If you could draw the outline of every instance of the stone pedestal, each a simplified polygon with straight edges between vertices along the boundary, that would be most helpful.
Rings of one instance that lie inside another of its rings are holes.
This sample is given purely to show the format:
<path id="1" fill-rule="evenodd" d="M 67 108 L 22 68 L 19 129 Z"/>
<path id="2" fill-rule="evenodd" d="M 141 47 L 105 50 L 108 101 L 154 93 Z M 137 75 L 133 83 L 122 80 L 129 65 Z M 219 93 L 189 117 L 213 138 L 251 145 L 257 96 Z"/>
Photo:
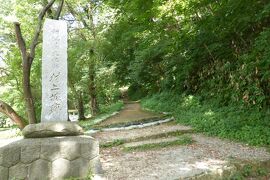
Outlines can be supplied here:
<path id="1" fill-rule="evenodd" d="M 77 178 L 85 178 L 97 174 L 101 174 L 101 165 L 99 159 L 99 145 L 98 141 L 89 136 L 64 136 L 60 137 L 40 138 L 31 138 L 18 140 L 0 148 L 0 180 L 18 179 L 41 180 L 39 179 L 50 180 L 63 179 L 72 177 Z"/>
<path id="2" fill-rule="evenodd" d="M 71 136 L 82 135 L 84 134 L 83 130 L 77 123 L 71 122 L 45 122 L 47 123 L 31 124 L 27 125 L 22 131 L 22 135 L 23 134 L 25 138 L 42 138 L 46 137 L 65 136 Z"/>

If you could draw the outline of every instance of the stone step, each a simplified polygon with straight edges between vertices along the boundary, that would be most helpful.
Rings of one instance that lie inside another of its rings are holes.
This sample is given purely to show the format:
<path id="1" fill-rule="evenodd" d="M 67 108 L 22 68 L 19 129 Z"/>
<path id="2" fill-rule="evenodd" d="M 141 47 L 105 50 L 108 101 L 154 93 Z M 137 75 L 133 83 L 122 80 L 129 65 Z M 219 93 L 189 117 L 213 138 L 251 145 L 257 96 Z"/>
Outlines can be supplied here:
<path id="1" fill-rule="evenodd" d="M 136 150 L 142 151 L 156 149 L 164 148 L 172 146 L 188 145 L 193 143 L 194 142 L 191 136 L 181 135 L 183 136 L 173 137 L 167 137 L 155 139 L 151 139 L 135 142 L 127 143 L 123 145 L 123 149 L 126 151 L 138 151 Z"/>
<path id="2" fill-rule="evenodd" d="M 179 139 L 179 137 L 169 137 L 167 138 L 150 139 L 136 142 L 133 142 L 127 143 L 123 145 L 125 148 L 129 148 L 136 147 L 148 144 L 157 144 L 165 142 L 171 142 L 175 141 Z"/>
<path id="3" fill-rule="evenodd" d="M 134 121 L 130 121 L 117 123 L 109 124 L 102 125 L 98 124 L 94 126 L 93 125 L 93 130 L 104 130 L 108 129 L 108 130 L 112 129 L 112 130 L 120 128 L 128 128 L 133 127 L 133 128 L 138 126 L 139 127 L 143 126 L 144 125 L 151 124 L 156 125 L 154 124 L 159 124 L 161 123 L 170 121 L 174 119 L 174 118 L 167 115 L 162 115 L 164 116 L 155 116 L 141 119 Z"/>
<path id="4" fill-rule="evenodd" d="M 193 132 L 192 128 L 188 126 L 184 126 L 175 124 L 172 125 L 173 121 L 169 123 L 159 124 L 159 125 L 147 127 L 136 129 L 127 130 L 127 129 L 123 130 L 100 132 L 93 133 L 90 135 L 99 140 L 100 144 L 110 143 L 119 140 L 123 142 L 131 142 L 140 141 L 148 139 L 154 139 L 164 137 L 168 137 L 181 135 L 181 134 Z"/>
<path id="5" fill-rule="evenodd" d="M 129 125 L 125 125 L 117 127 L 100 128 L 98 129 L 91 129 L 85 132 L 85 134 L 90 135 L 94 134 L 95 133 L 103 131 L 104 132 L 111 131 L 115 131 L 128 130 L 144 128 L 158 125 L 165 123 L 171 122 L 175 120 L 174 119 L 172 116 L 171 118 L 169 118 L 158 120 L 153 121 L 145 123 L 141 123 Z"/>

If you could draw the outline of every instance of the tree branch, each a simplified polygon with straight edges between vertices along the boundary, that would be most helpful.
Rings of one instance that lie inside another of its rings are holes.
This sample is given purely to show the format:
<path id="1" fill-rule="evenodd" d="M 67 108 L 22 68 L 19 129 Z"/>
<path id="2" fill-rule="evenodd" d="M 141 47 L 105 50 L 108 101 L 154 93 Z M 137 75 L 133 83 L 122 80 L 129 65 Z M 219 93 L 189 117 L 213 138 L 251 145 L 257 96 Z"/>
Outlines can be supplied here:
<path id="1" fill-rule="evenodd" d="M 61 0 L 61 1 L 57 9 L 57 11 L 55 15 L 55 19 L 58 20 L 59 20 L 60 15 L 63 7 L 64 1 L 65 0 Z"/>
<path id="2" fill-rule="evenodd" d="M 0 100 L 0 113 L 2 113 L 9 117 L 14 123 L 18 125 L 18 127 L 22 130 L 25 126 L 25 124 L 22 118 L 15 112 L 13 108 L 6 103 Z"/>
<path id="3" fill-rule="evenodd" d="M 81 20 L 83 24 L 86 28 L 87 29 L 91 29 L 85 20 L 72 8 L 70 4 L 66 2 L 66 4 L 70 12 L 74 17 L 75 19 L 77 15 L 78 16 L 80 20 Z"/>
<path id="4" fill-rule="evenodd" d="M 30 46 L 30 57 L 29 61 L 30 67 L 32 63 L 35 56 L 35 49 L 38 43 L 38 39 L 42 28 L 42 21 L 46 13 L 51 7 L 55 1 L 56 0 L 51 0 L 46 6 L 45 5 L 41 11 L 40 11 L 38 19 L 38 24 L 36 28 L 34 38 L 33 36 L 32 42 Z"/>
<path id="5" fill-rule="evenodd" d="M 14 22 L 15 32 L 18 45 L 21 53 L 24 59 L 25 58 L 27 57 L 26 44 L 21 32 L 20 23 L 18 22 Z"/>

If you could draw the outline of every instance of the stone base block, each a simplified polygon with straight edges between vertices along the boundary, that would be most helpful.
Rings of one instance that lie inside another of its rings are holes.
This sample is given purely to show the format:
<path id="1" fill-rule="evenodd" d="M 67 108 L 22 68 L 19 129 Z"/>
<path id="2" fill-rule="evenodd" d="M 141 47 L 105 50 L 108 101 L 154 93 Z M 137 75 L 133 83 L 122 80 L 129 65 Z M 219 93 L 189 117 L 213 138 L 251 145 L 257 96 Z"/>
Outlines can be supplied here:
<path id="1" fill-rule="evenodd" d="M 97 174 L 102 174 L 102 170 L 99 158 L 99 145 L 98 141 L 89 136 L 65 136 L 63 137 L 39 138 L 27 139 L 23 139 L 16 141 L 4 146 L 0 147 L 0 168 L 1 180 L 19 179 L 40 180 L 38 179 L 51 180 L 55 180 L 69 178 L 85 178 Z"/>

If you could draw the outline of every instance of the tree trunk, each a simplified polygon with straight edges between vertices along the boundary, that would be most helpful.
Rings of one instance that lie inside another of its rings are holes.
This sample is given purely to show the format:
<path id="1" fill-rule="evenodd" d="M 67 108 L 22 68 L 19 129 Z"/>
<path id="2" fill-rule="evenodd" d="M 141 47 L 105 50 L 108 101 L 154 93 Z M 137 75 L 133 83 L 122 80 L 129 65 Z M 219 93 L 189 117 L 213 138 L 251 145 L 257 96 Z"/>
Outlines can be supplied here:
<path id="1" fill-rule="evenodd" d="M 99 108 L 97 99 L 95 83 L 95 65 L 96 63 L 94 58 L 95 54 L 94 54 L 96 49 L 94 44 L 91 50 L 90 48 L 90 52 L 89 54 L 90 58 L 89 71 L 89 81 L 88 88 L 89 86 L 90 104 L 90 108 L 92 115 L 93 116 L 94 116 L 99 112 Z M 87 6 L 83 7 L 83 11 L 85 12 L 87 21 L 83 18 L 79 18 L 82 22 L 84 26 L 84 27 L 90 31 L 93 37 L 94 43 L 95 45 L 95 41 L 97 41 L 96 35 L 96 31 L 94 21 L 92 11 L 93 13 L 93 8 L 91 2 L 89 7 Z M 75 18 L 75 16 L 79 16 L 77 12 L 74 10 L 70 4 L 66 2 L 68 8 L 71 13 Z M 82 34 L 81 34 L 84 41 L 87 41 L 86 37 Z"/>
<path id="2" fill-rule="evenodd" d="M 90 101 L 90 105 L 92 116 L 98 115 L 96 114 L 99 112 L 99 108 L 97 100 L 96 90 L 95 83 L 95 70 L 94 70 L 95 68 L 93 63 L 92 62 L 89 66 L 89 89 Z"/>
<path id="3" fill-rule="evenodd" d="M 84 106 L 83 101 L 82 94 L 83 93 L 79 92 L 78 103 L 78 110 L 79 120 L 85 120 L 86 119 L 84 115 Z"/>
<path id="4" fill-rule="evenodd" d="M 25 127 L 25 124 L 23 120 L 13 109 L 13 108 L 4 102 L 0 100 L 0 112 L 4 114 L 10 118 L 21 130 Z"/>
<path id="5" fill-rule="evenodd" d="M 30 71 L 29 60 L 29 56 L 27 59 L 23 59 L 23 89 L 25 101 L 26 108 L 28 116 L 29 122 L 31 124 L 35 124 L 36 122 L 36 116 L 34 102 L 31 90 L 30 81 Z"/>
<path id="6" fill-rule="evenodd" d="M 28 117 L 29 123 L 32 124 L 36 123 L 36 118 L 35 114 L 34 103 L 31 90 L 30 81 L 30 75 L 31 65 L 33 60 L 30 56 L 26 49 L 26 45 L 24 40 L 22 36 L 20 25 L 19 23 L 14 23 L 17 41 L 19 47 L 22 55 L 23 76 L 23 88 L 24 98 L 25 102 L 26 110 Z"/>

